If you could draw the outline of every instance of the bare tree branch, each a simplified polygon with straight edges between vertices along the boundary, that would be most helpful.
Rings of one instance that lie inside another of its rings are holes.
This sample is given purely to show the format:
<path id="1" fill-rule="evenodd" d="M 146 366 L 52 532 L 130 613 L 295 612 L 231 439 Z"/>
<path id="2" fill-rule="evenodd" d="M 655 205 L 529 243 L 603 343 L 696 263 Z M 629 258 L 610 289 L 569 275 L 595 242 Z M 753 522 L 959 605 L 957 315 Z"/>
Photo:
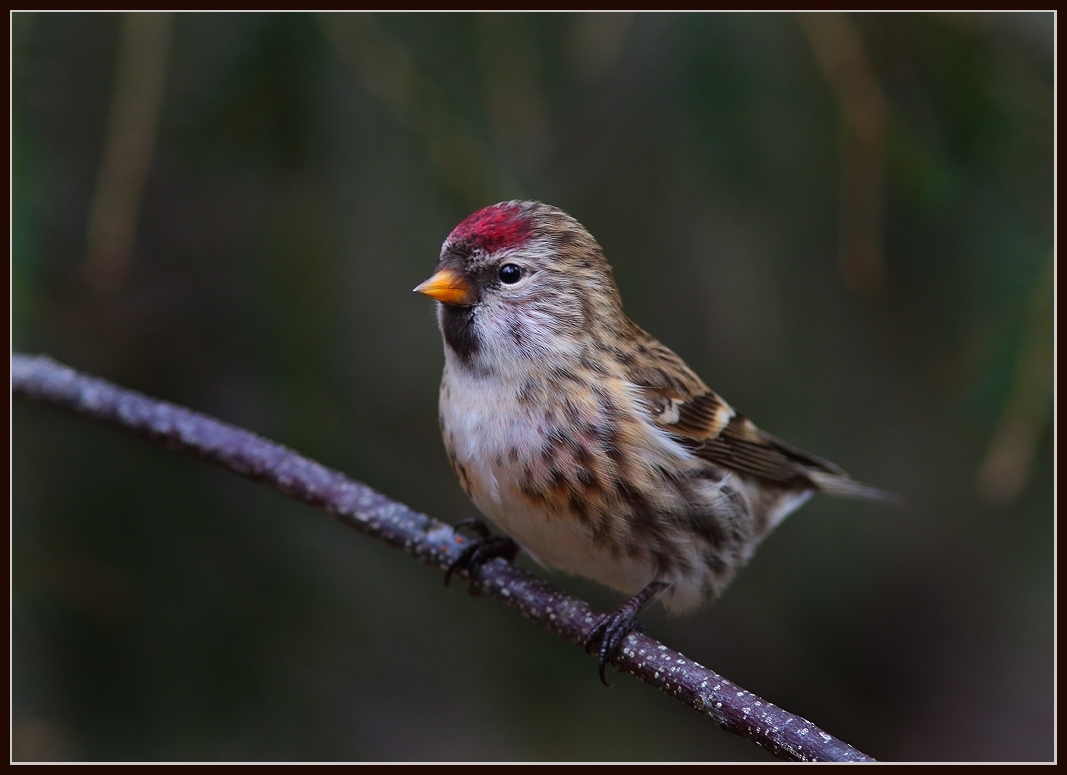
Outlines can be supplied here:
<path id="1" fill-rule="evenodd" d="M 170 403 L 160 401 L 67 368 L 46 356 L 12 355 L 12 394 L 79 414 L 202 457 L 255 480 L 262 481 L 296 499 L 324 509 L 345 524 L 396 547 L 427 564 L 445 571 L 467 542 L 448 525 L 414 511 L 341 474 L 248 431 Z M 778 708 L 643 634 L 630 633 L 615 665 L 712 719 L 725 730 L 747 738 L 781 759 L 811 761 L 874 761 L 869 757 L 826 733 L 807 720 Z M 478 591 L 513 608 L 551 632 L 582 646 L 602 614 L 527 572 L 497 558 L 480 568 Z"/>

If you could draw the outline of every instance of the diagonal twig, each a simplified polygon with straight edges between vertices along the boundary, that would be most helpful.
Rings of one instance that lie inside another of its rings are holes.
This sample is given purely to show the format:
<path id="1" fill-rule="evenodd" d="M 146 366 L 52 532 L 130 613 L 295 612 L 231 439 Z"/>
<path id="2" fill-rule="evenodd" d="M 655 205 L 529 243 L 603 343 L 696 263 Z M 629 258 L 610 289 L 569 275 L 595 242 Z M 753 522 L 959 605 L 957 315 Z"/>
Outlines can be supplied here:
<path id="1" fill-rule="evenodd" d="M 326 510 L 341 522 L 396 547 L 427 564 L 445 571 L 467 543 L 451 526 L 414 511 L 337 472 L 251 432 L 170 403 L 154 399 L 73 370 L 47 357 L 12 355 L 12 394 L 64 409 L 196 455 L 279 490 L 296 499 Z M 644 634 L 634 632 L 627 636 L 615 665 L 714 720 L 722 729 L 747 738 L 781 759 L 812 761 L 874 761 L 869 757 L 819 729 L 815 725 L 756 696 Z M 501 602 L 553 633 L 582 646 L 603 614 L 529 573 L 498 558 L 482 566 L 478 575 L 480 592 Z"/>

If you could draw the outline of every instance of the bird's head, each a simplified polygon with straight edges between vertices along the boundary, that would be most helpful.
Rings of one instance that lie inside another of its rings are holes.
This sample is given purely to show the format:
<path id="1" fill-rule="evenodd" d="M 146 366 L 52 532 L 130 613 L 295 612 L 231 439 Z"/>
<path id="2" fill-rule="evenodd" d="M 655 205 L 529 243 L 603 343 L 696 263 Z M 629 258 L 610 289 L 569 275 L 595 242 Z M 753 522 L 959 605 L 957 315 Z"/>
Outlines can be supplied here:
<path id="1" fill-rule="evenodd" d="M 414 289 L 439 301 L 438 318 L 447 346 L 463 365 L 480 369 L 494 369 L 516 362 L 573 355 L 625 319 L 610 268 L 598 243 L 580 223 L 559 209 L 537 202 L 509 201 L 479 210 L 458 225 L 444 242 L 435 274 Z"/>

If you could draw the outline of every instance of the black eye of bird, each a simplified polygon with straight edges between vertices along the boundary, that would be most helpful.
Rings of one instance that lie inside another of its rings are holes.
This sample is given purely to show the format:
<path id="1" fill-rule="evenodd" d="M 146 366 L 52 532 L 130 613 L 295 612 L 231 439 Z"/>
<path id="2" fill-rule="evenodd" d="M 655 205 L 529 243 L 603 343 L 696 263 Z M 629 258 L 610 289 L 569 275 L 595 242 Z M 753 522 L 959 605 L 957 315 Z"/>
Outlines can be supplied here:
<path id="1" fill-rule="evenodd" d="M 522 272 L 521 268 L 514 264 L 509 263 L 502 266 L 499 271 L 499 277 L 502 282 L 506 284 L 513 284 L 519 281 L 522 276 Z"/>

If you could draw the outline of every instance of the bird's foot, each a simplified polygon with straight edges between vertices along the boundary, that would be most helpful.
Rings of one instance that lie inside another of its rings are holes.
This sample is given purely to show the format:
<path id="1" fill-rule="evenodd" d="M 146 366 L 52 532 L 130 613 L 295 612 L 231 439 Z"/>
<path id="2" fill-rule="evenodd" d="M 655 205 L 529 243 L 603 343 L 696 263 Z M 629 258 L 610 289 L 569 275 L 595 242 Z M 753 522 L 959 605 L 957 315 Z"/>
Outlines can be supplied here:
<path id="1" fill-rule="evenodd" d="M 593 645 L 599 641 L 598 658 L 598 671 L 601 682 L 606 686 L 610 686 L 605 676 L 605 669 L 607 664 L 613 662 L 617 656 L 623 640 L 630 632 L 645 632 L 645 626 L 635 620 L 636 611 L 625 610 L 626 604 L 613 613 L 604 617 L 591 632 L 586 644 L 586 649 L 588 653 L 592 652 Z"/>
<path id="2" fill-rule="evenodd" d="M 644 625 L 636 621 L 636 616 L 647 601 L 668 586 L 666 582 L 653 581 L 640 592 L 622 605 L 614 612 L 602 618 L 590 633 L 586 643 L 586 653 L 591 653 L 595 644 L 599 642 L 598 657 L 598 670 L 600 679 L 605 686 L 610 686 L 605 677 L 606 665 L 615 661 L 625 637 L 632 632 L 644 633 L 646 629 Z"/>
<path id="3" fill-rule="evenodd" d="M 459 570 L 465 571 L 470 582 L 470 592 L 477 595 L 477 573 L 480 567 L 495 557 L 502 557 L 509 562 L 513 561 L 519 549 L 518 545 L 509 537 L 492 535 L 484 521 L 476 518 L 470 518 L 457 523 L 456 528 L 467 527 L 479 536 L 467 545 L 456 559 L 450 564 L 445 573 L 445 586 L 449 585 L 452 574 Z"/>

